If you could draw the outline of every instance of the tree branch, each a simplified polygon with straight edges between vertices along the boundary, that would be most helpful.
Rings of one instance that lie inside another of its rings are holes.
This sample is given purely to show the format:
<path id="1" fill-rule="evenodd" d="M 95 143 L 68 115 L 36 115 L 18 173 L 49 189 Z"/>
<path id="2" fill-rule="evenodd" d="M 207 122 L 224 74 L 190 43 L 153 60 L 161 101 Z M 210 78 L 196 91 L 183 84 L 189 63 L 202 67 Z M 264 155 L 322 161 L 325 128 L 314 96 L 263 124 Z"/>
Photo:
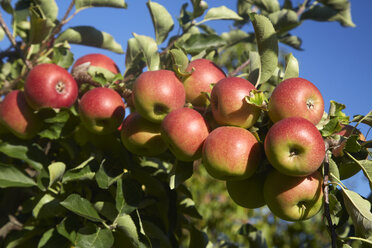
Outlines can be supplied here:
<path id="1" fill-rule="evenodd" d="M 328 149 L 326 149 L 326 154 L 324 160 L 324 178 L 323 182 L 324 210 L 324 215 L 327 221 L 331 237 L 331 242 L 332 248 L 337 248 L 337 242 L 336 244 L 337 238 L 337 234 L 335 230 L 335 228 L 330 215 L 329 202 L 329 187 L 328 183 L 329 179 L 329 166 Z"/>
<path id="2" fill-rule="evenodd" d="M 247 66 L 250 64 L 250 59 L 249 59 L 246 61 L 233 71 L 234 72 L 229 73 L 230 78 L 231 77 L 235 76 L 240 72 Z"/>

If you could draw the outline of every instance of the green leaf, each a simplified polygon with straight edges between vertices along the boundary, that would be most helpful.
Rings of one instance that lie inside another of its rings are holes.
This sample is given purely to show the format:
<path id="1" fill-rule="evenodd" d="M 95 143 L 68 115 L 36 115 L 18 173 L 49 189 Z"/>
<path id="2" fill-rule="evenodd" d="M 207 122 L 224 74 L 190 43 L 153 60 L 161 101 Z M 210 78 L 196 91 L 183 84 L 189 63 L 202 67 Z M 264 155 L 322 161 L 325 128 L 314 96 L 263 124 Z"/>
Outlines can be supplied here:
<path id="1" fill-rule="evenodd" d="M 351 12 L 350 3 L 348 3 L 348 4 L 344 9 L 338 10 L 328 5 L 326 5 L 318 4 L 313 6 L 302 14 L 300 19 L 303 20 L 310 19 L 323 22 L 326 21 L 335 21 L 339 22 L 342 26 L 349 27 L 355 27 L 355 25 L 352 20 L 351 16 Z"/>
<path id="2" fill-rule="evenodd" d="M 346 154 L 356 163 L 360 166 L 364 174 L 367 178 L 370 184 L 372 184 L 372 160 L 358 160 L 353 157 L 353 156 L 348 153 Z"/>
<path id="3" fill-rule="evenodd" d="M 69 240 L 73 243 L 75 243 L 77 232 L 77 231 L 79 227 L 78 218 L 77 218 L 74 216 L 70 215 L 70 216 L 65 217 L 60 223 L 56 225 L 57 232 Z"/>
<path id="4" fill-rule="evenodd" d="M 146 64 L 148 68 L 150 71 L 159 70 L 160 68 L 160 55 L 159 55 L 157 43 L 150 37 L 133 33 L 134 36 L 138 44 L 138 47 L 142 53 L 145 59 Z"/>
<path id="5" fill-rule="evenodd" d="M 35 203 L 36 203 L 32 211 L 33 216 L 38 219 L 45 219 L 58 216 L 65 214 L 66 210 L 66 209 L 62 207 L 59 203 L 59 201 L 55 197 L 48 193 L 45 194 L 40 196 L 39 196 L 35 199 Z"/>
<path id="6" fill-rule="evenodd" d="M 95 178 L 99 187 L 103 189 L 108 189 L 108 187 L 114 183 L 121 177 L 122 173 L 123 172 L 111 164 L 106 162 L 107 161 L 102 161 L 102 162 L 99 169 L 95 174 Z"/>
<path id="7" fill-rule="evenodd" d="M 92 223 L 88 223 L 86 226 L 80 229 L 79 230 L 76 237 L 76 247 L 86 248 L 90 247 L 99 248 L 109 248 L 113 247 L 114 241 L 114 237 L 110 229 L 103 229 L 99 227 Z"/>
<path id="8" fill-rule="evenodd" d="M 63 32 L 57 37 L 55 42 L 57 43 L 61 42 L 68 41 L 69 43 L 95 47 L 109 50 L 120 54 L 124 53 L 121 45 L 114 40 L 113 36 L 105 32 L 97 30 L 97 29 L 91 26 L 77 26 L 69 28 Z"/>
<path id="9" fill-rule="evenodd" d="M 50 19 L 51 21 L 55 21 L 58 17 L 58 6 L 55 0 L 35 0 L 35 1 L 41 9 L 46 18 Z"/>
<path id="10" fill-rule="evenodd" d="M 332 159 L 332 155 L 330 154 L 326 155 L 328 156 L 329 164 L 329 174 L 331 177 L 332 178 L 336 178 L 335 180 L 333 179 L 330 181 L 336 181 L 340 179 L 340 173 L 336 162 Z"/>
<path id="11" fill-rule="evenodd" d="M 35 181 L 30 178 L 17 169 L 14 165 L 9 165 L 1 163 L 0 164 L 0 188 L 15 187 L 29 187 L 36 186 L 36 185 Z"/>
<path id="12" fill-rule="evenodd" d="M 186 54 L 180 49 L 172 49 L 169 51 L 172 57 L 173 67 L 174 70 L 179 76 L 184 77 L 192 74 L 185 71 L 189 63 L 189 60 Z"/>
<path id="13" fill-rule="evenodd" d="M 158 3 L 149 1 L 147 2 L 147 6 L 150 12 L 155 31 L 155 35 L 157 44 L 160 44 L 165 41 L 169 33 L 173 28 L 174 26 L 174 22 L 172 17 L 167 10 L 167 9 Z"/>
<path id="14" fill-rule="evenodd" d="M 126 5 L 125 0 L 76 0 L 75 3 L 75 7 L 78 11 L 78 9 L 93 7 L 104 7 L 123 8 L 127 8 L 127 3 Z"/>
<path id="15" fill-rule="evenodd" d="M 112 82 L 115 77 L 115 74 L 108 70 L 99 66 L 94 66 L 90 65 L 88 68 L 88 73 L 92 78 L 93 81 L 97 82 L 103 86 L 105 86 L 107 83 Z"/>
<path id="16" fill-rule="evenodd" d="M 50 229 L 45 232 L 44 233 L 40 239 L 40 240 L 37 247 L 39 248 L 44 246 L 53 235 L 53 234 L 55 230 L 56 229 L 52 228 Z"/>
<path id="17" fill-rule="evenodd" d="M 114 204 L 110 202 L 106 201 L 97 201 L 94 205 L 95 208 L 99 213 L 112 222 L 114 222 L 114 221 L 118 214 L 118 212 L 116 209 Z"/>
<path id="18" fill-rule="evenodd" d="M 193 172 L 193 163 L 191 162 L 185 162 L 177 160 L 177 161 L 174 166 L 175 166 L 175 168 L 170 176 L 170 189 L 172 189 L 172 190 L 176 188 L 185 181 L 192 176 Z"/>
<path id="19" fill-rule="evenodd" d="M 192 225 L 191 227 L 190 234 L 190 240 L 189 247 L 207 248 L 209 243 L 208 235 L 205 232 L 198 229 Z"/>
<path id="20" fill-rule="evenodd" d="M 285 33 L 294 28 L 300 25 L 297 14 L 296 12 L 290 9 L 283 9 L 272 13 L 268 15 L 268 17 L 272 23 L 275 29 L 277 34 L 280 34 Z"/>
<path id="21" fill-rule="evenodd" d="M 250 16 L 255 31 L 258 50 L 260 55 L 261 63 L 261 67 L 260 84 L 265 83 L 273 74 L 278 64 L 278 42 L 274 27 L 268 18 L 264 16 L 255 13 L 251 13 Z"/>
<path id="22" fill-rule="evenodd" d="M 266 241 L 263 236 L 262 232 L 252 225 L 253 224 L 248 223 L 241 226 L 238 232 L 241 235 L 245 237 L 249 240 L 249 244 L 253 246 L 251 247 L 260 247 L 264 248 L 268 246 L 267 245 Z"/>
<path id="23" fill-rule="evenodd" d="M 4 39 L 5 35 L 5 33 L 3 29 L 1 27 L 0 29 L 0 41 L 2 41 Z"/>
<path id="24" fill-rule="evenodd" d="M 297 59 L 292 55 L 294 54 L 290 53 L 286 56 L 285 55 L 286 65 L 286 66 L 284 75 L 283 80 L 290 78 L 294 78 L 299 77 L 299 65 Z"/>
<path id="25" fill-rule="evenodd" d="M 352 121 L 350 122 L 356 122 L 360 123 L 360 122 L 368 125 L 372 127 L 372 109 L 368 114 L 364 116 L 362 115 L 358 115 L 354 116 Z"/>
<path id="26" fill-rule="evenodd" d="M 339 118 L 331 117 L 328 122 L 324 125 L 320 131 L 323 137 L 327 137 L 330 136 L 336 132 L 340 131 L 341 127 L 340 123 L 338 119 Z"/>
<path id="27" fill-rule="evenodd" d="M 260 80 L 261 68 L 261 62 L 259 53 L 255 51 L 249 51 L 249 60 L 250 58 L 249 70 L 248 81 L 252 83 L 253 85 L 257 85 L 258 84 Z"/>
<path id="28" fill-rule="evenodd" d="M 54 24 L 52 20 L 46 17 L 45 16 L 41 8 L 37 5 L 36 6 L 30 7 L 30 22 L 31 26 L 30 33 L 29 42 L 32 44 L 36 44 L 41 42 L 48 36 L 55 25 Z"/>
<path id="29" fill-rule="evenodd" d="M 348 124 L 349 120 L 349 118 L 346 114 L 341 111 L 347 107 L 345 105 L 332 100 L 331 99 L 330 104 L 329 113 L 328 113 L 330 117 L 337 117 L 340 122 L 346 124 Z"/>
<path id="30" fill-rule="evenodd" d="M 230 9 L 225 6 L 219 6 L 221 7 L 210 8 L 207 12 L 202 22 L 208 21 L 211 20 L 235 20 L 240 21 L 238 20 L 243 20 L 243 18 L 239 16 L 236 12 Z"/>
<path id="31" fill-rule="evenodd" d="M 262 91 L 256 90 L 252 90 L 249 92 L 249 96 L 247 96 L 245 97 L 245 101 L 249 104 L 250 104 L 259 108 L 262 110 L 267 111 L 268 101 L 265 95 Z"/>
<path id="32" fill-rule="evenodd" d="M 371 203 L 367 200 L 363 199 L 360 195 L 352 191 L 346 189 L 342 189 L 344 202 L 346 209 L 350 216 L 353 222 L 357 235 L 363 238 L 370 238 L 372 235 L 372 222 Z"/>
<path id="33" fill-rule="evenodd" d="M 61 110 L 55 111 L 52 109 L 48 110 L 47 117 L 43 118 L 44 123 L 46 123 L 46 128 L 43 129 L 39 134 L 40 137 L 49 139 L 54 140 L 58 139 L 61 137 L 63 130 L 66 126 L 67 123 L 71 116 L 68 110 Z"/>
<path id="34" fill-rule="evenodd" d="M 130 75 L 131 76 L 135 78 L 138 75 L 142 72 L 142 68 L 145 67 L 143 60 L 143 55 L 141 51 L 140 47 L 136 39 L 134 38 L 130 38 L 127 42 L 126 56 L 125 59 L 125 68 L 124 76 Z"/>
<path id="35" fill-rule="evenodd" d="M 302 43 L 302 39 L 297 36 L 292 35 L 288 34 L 284 36 L 280 36 L 279 39 L 280 42 L 289 46 L 295 49 L 302 51 L 303 49 L 301 47 Z"/>
<path id="36" fill-rule="evenodd" d="M 171 248 L 172 246 L 169 238 L 168 237 L 160 227 L 153 223 L 149 221 L 144 220 L 142 223 L 144 230 L 146 234 L 150 239 L 151 240 L 155 240 L 159 246 L 159 247 L 166 248 Z"/>
<path id="37" fill-rule="evenodd" d="M 56 64 L 66 69 L 68 68 L 73 64 L 74 60 L 73 55 L 67 42 L 62 46 L 54 47 L 53 50 L 53 57 L 52 59 L 54 64 Z"/>
<path id="38" fill-rule="evenodd" d="M 197 33 L 195 34 L 191 34 L 187 40 L 182 44 L 178 44 L 178 46 L 182 48 L 188 53 L 192 55 L 195 55 L 206 50 L 216 49 L 217 48 L 225 45 L 226 43 L 220 36 L 211 34 L 213 35 Z"/>
<path id="39" fill-rule="evenodd" d="M 66 165 L 62 162 L 54 162 L 48 166 L 49 175 L 50 179 L 49 183 L 49 187 L 56 181 L 61 179 L 62 178 L 66 168 Z"/>
<path id="40" fill-rule="evenodd" d="M 99 222 L 103 221 L 100 217 L 92 204 L 86 199 L 77 194 L 70 194 L 64 201 L 60 203 L 61 205 L 74 213 L 92 221 Z"/>
<path id="41" fill-rule="evenodd" d="M 199 17 L 203 15 L 206 9 L 208 9 L 208 5 L 205 1 L 197 0 L 191 0 L 193 7 L 193 18 L 195 18 Z"/>
<path id="42" fill-rule="evenodd" d="M 275 12 L 280 10 L 280 8 L 279 1 L 277 0 L 249 0 L 251 1 L 247 1 L 257 6 L 261 9 L 269 13 Z"/>
<path id="43" fill-rule="evenodd" d="M 140 247 L 140 245 L 139 236 L 137 232 L 137 228 L 133 220 L 130 215 L 120 215 L 122 216 L 118 217 L 116 222 L 117 226 L 116 231 L 115 229 L 116 238 L 118 241 L 114 240 L 123 246 L 124 248 L 123 244 L 126 244 L 126 247 Z"/>

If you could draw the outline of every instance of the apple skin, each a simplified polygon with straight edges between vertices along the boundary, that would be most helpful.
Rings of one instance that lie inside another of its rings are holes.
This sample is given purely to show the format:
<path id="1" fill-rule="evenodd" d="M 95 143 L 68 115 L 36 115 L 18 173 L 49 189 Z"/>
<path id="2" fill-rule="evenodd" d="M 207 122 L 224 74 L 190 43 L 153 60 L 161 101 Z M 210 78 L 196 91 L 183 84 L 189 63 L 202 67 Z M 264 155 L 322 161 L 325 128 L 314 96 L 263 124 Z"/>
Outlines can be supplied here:
<path id="1" fill-rule="evenodd" d="M 124 122 L 122 123 L 120 132 L 121 134 L 121 140 L 126 149 L 133 153 L 137 155 L 146 156 L 155 156 L 160 154 L 166 151 L 167 147 L 161 136 L 160 129 L 160 124 L 153 123 L 143 118 L 139 113 L 133 112 L 125 118 Z"/>
<path id="2" fill-rule="evenodd" d="M 322 136 L 316 127 L 309 121 L 300 117 L 291 117 L 282 120 L 274 124 L 269 130 L 265 138 L 264 145 L 265 152 L 268 159 L 272 166 L 282 173 L 291 176 L 305 176 L 311 174 L 319 168 L 323 161 L 325 154 L 325 145 Z"/>
<path id="3" fill-rule="evenodd" d="M 321 209 L 323 205 L 323 191 L 322 189 L 323 179 L 319 171 L 315 171 L 313 174 L 303 177 L 293 177 L 282 174 L 276 170 L 272 170 L 268 175 L 265 181 L 263 191 L 266 204 L 274 215 L 286 221 L 300 221 L 308 219 L 317 214 Z"/>
<path id="4" fill-rule="evenodd" d="M 220 80 L 213 88 L 211 92 L 211 104 L 213 116 L 217 123 L 221 125 L 237 126 L 244 128 L 248 128 L 254 125 L 258 118 L 260 114 L 260 109 L 254 106 L 249 104 L 245 101 L 245 97 L 249 95 L 251 90 L 255 90 L 256 89 L 249 81 L 242 78 L 236 77 L 227 77 L 227 78 Z"/>
<path id="5" fill-rule="evenodd" d="M 33 109 L 38 110 L 44 108 L 69 108 L 74 104 L 78 96 L 78 86 L 75 80 L 67 70 L 55 64 L 41 64 L 36 66 L 28 73 L 24 87 L 25 96 L 28 103 Z"/>
<path id="6" fill-rule="evenodd" d="M 13 134 L 22 139 L 31 139 L 40 131 L 43 124 L 36 114 L 33 113 L 34 110 L 30 108 L 25 99 L 24 92 L 18 90 L 14 90 L 6 95 L 2 102 L 0 106 L 0 117 L 1 123 L 13 133 Z"/>
<path id="7" fill-rule="evenodd" d="M 232 200 L 238 205 L 250 209 L 259 208 L 267 204 L 266 203 L 263 194 L 263 190 L 266 174 L 264 173 L 259 173 L 252 176 L 244 180 L 226 181 L 226 185 L 227 191 Z"/>
<path id="8" fill-rule="evenodd" d="M 301 78 L 290 78 L 281 82 L 273 91 L 268 104 L 268 115 L 273 122 L 276 122 L 282 119 L 290 117 L 302 117 L 307 119 L 315 125 L 321 120 L 324 112 L 324 100 L 318 88 L 308 80 Z"/>
<path id="9" fill-rule="evenodd" d="M 125 106 L 123 101 L 121 97 L 117 92 L 112 89 L 108 88 L 99 87 L 90 90 L 83 95 L 79 103 L 79 111 L 81 120 L 85 127 L 90 131 L 99 134 L 107 134 L 115 132 L 118 128 L 122 122 L 125 116 Z"/>
<path id="10" fill-rule="evenodd" d="M 215 129 L 209 134 L 204 143 L 202 153 L 202 161 L 208 173 L 213 177 L 220 180 L 242 180 L 248 178 L 254 174 L 261 161 L 262 150 L 261 146 L 252 133 L 245 129 L 239 127 L 227 126 L 222 126 Z"/>
<path id="11" fill-rule="evenodd" d="M 76 68 L 76 67 L 82 64 L 86 63 L 90 63 L 91 67 L 92 66 L 100 67 L 112 72 L 112 73 L 116 74 L 120 73 L 120 71 L 118 67 L 114 61 L 109 57 L 105 55 L 97 53 L 92 53 L 94 54 L 88 54 L 83 56 L 76 60 L 72 68 L 72 73 Z"/>
<path id="12" fill-rule="evenodd" d="M 164 119 L 167 114 L 176 109 L 182 108 L 185 103 L 185 91 L 183 85 L 174 72 L 167 70 L 159 70 L 155 71 L 147 71 L 142 73 L 134 82 L 132 93 L 133 101 L 136 111 L 149 121 L 159 123 Z"/>
<path id="13" fill-rule="evenodd" d="M 226 77 L 226 75 L 223 70 L 210 60 L 201 58 L 203 59 L 197 59 L 189 63 L 188 67 L 186 69 L 187 72 L 192 73 L 183 82 L 185 88 L 186 96 L 186 101 L 190 103 L 194 106 L 202 107 L 206 107 L 209 105 L 209 101 L 205 95 L 201 92 L 206 92 L 211 93 L 211 84 L 214 84 Z"/>
<path id="14" fill-rule="evenodd" d="M 164 119 L 161 125 L 161 134 L 163 139 L 168 146 L 170 150 L 175 156 L 178 160 L 185 161 L 193 161 L 201 158 L 203 144 L 209 133 L 208 125 L 203 117 L 200 113 L 195 110 L 186 107 L 184 108 L 176 109 L 169 113 Z"/>

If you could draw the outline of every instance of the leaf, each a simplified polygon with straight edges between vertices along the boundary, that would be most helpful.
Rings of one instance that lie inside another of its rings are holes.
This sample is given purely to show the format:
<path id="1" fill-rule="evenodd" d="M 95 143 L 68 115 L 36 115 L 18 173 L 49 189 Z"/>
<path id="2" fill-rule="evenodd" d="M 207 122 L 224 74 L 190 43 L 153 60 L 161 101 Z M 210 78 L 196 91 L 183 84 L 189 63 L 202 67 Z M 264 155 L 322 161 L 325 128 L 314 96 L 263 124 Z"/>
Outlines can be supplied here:
<path id="1" fill-rule="evenodd" d="M 63 32 L 56 38 L 55 42 L 58 43 L 68 41 L 69 43 L 82 45 L 100 48 L 109 50 L 120 54 L 124 53 L 121 45 L 114 40 L 113 36 L 105 32 L 97 30 L 97 29 L 91 26 L 77 26 L 69 28 Z"/>
<path id="2" fill-rule="evenodd" d="M 290 9 L 283 9 L 272 13 L 268 15 L 268 17 L 272 23 L 275 29 L 277 34 L 280 34 L 285 33 L 294 28 L 300 25 L 297 14 L 296 12 Z"/>
<path id="3" fill-rule="evenodd" d="M 285 55 L 286 65 L 286 66 L 284 75 L 283 80 L 290 78 L 294 78 L 299 77 L 299 65 L 297 59 L 292 55 L 294 54 L 290 53 L 286 56 Z"/>
<path id="4" fill-rule="evenodd" d="M 117 168 L 115 168 L 112 164 L 108 163 L 104 160 L 101 164 L 99 170 L 95 173 L 95 178 L 99 187 L 103 189 L 108 189 L 108 187 L 120 178 L 122 174 L 122 171 Z"/>
<path id="5" fill-rule="evenodd" d="M 78 11 L 78 9 L 93 7 L 104 7 L 123 8 L 127 8 L 127 5 L 124 0 L 76 0 L 75 3 L 75 7 Z"/>
<path id="6" fill-rule="evenodd" d="M 5 33 L 3 29 L 1 27 L 0 29 L 0 41 L 2 41 L 4 39 L 5 35 Z"/>
<path id="7" fill-rule="evenodd" d="M 76 237 L 76 246 L 74 247 L 81 248 L 86 248 L 90 247 L 99 248 L 110 248 L 113 246 L 114 242 L 114 237 L 110 229 L 103 229 L 99 227 L 92 223 L 88 223 L 85 227 L 79 229 L 79 230 Z"/>
<path id="8" fill-rule="evenodd" d="M 354 116 L 352 121 L 350 122 L 356 122 L 360 123 L 360 122 L 368 125 L 372 127 L 372 109 L 368 114 L 364 116 L 362 115 L 358 115 Z"/>
<path id="9" fill-rule="evenodd" d="M 95 172 L 91 170 L 92 169 L 88 166 L 78 170 L 70 170 L 65 173 L 62 180 L 62 183 L 66 183 L 72 181 L 86 180 L 90 180 L 94 178 L 95 174 Z"/>
<path id="10" fill-rule="evenodd" d="M 268 101 L 265 95 L 262 91 L 256 90 L 252 90 L 249 92 L 249 96 L 247 96 L 245 97 L 245 101 L 249 104 L 250 104 L 259 108 L 262 110 L 267 111 Z"/>
<path id="11" fill-rule="evenodd" d="M 55 0 L 38 0 L 34 1 L 37 2 L 38 6 L 40 6 L 41 9 L 46 18 L 50 19 L 51 21 L 55 21 L 58 17 L 58 6 Z"/>
<path id="12" fill-rule="evenodd" d="M 349 118 L 346 114 L 341 111 L 347 107 L 345 105 L 332 100 L 330 102 L 329 112 L 329 116 L 333 117 L 337 117 L 340 122 L 346 124 L 348 124 L 349 120 Z"/>
<path id="13" fill-rule="evenodd" d="M 253 4 L 258 6 L 261 9 L 269 13 L 275 12 L 280 10 L 279 0 L 252 0 L 247 2 L 252 2 Z"/>
<path id="14" fill-rule="evenodd" d="M 350 216 L 356 230 L 357 235 L 363 238 L 370 238 L 372 235 L 372 214 L 370 211 L 371 207 L 371 203 L 367 200 L 363 199 L 360 195 L 352 191 L 346 189 L 342 189 L 343 197 L 346 209 Z"/>
<path id="15" fill-rule="evenodd" d="M 202 16 L 206 9 L 208 9 L 208 5 L 205 1 L 197 0 L 191 0 L 193 7 L 193 18 L 196 18 Z"/>
<path id="16" fill-rule="evenodd" d="M 65 217 L 60 223 L 56 225 L 57 232 L 69 240 L 73 243 L 75 242 L 78 228 L 79 228 L 78 218 L 72 215 L 68 215 L 70 216 Z"/>
<path id="17" fill-rule="evenodd" d="M 134 36 L 138 44 L 138 47 L 142 53 L 145 59 L 146 64 L 148 68 L 150 71 L 159 70 L 160 68 L 160 55 L 159 55 L 157 43 L 150 37 L 133 33 Z"/>
<path id="18" fill-rule="evenodd" d="M 35 6 L 31 6 L 30 9 L 30 22 L 31 26 L 29 38 L 29 42 L 32 44 L 37 44 L 41 42 L 46 38 L 47 38 L 54 26 L 55 26 L 52 20 L 46 17 L 45 16 L 42 9 L 37 5 Z"/>
<path id="19" fill-rule="evenodd" d="M 118 212 L 116 209 L 114 204 L 110 202 L 106 201 L 97 201 L 94 205 L 95 209 L 102 215 L 107 219 L 111 221 L 113 223 L 118 214 Z"/>
<path id="20" fill-rule="evenodd" d="M 168 237 L 163 231 L 160 227 L 153 223 L 149 221 L 144 220 L 142 223 L 144 230 L 146 234 L 149 238 L 157 243 L 159 247 L 164 248 L 171 248 L 172 246 Z"/>
<path id="21" fill-rule="evenodd" d="M 186 52 L 192 55 L 195 55 L 206 50 L 216 49 L 217 48 L 225 45 L 226 43 L 220 36 L 212 34 L 205 34 L 197 33 L 195 34 L 191 34 L 189 38 L 182 44 L 177 43 L 178 47 L 179 47 L 183 48 Z"/>
<path id="22" fill-rule="evenodd" d="M 15 166 L 6 164 L 0 163 L 0 188 L 15 187 L 29 187 L 36 186 L 36 185 L 35 181 L 30 178 L 17 169 Z"/>
<path id="23" fill-rule="evenodd" d="M 103 221 L 100 217 L 95 209 L 91 203 L 86 199 L 77 194 L 70 194 L 64 201 L 60 203 L 61 205 L 74 213 L 92 221 L 99 222 Z"/>
<path id="24" fill-rule="evenodd" d="M 278 63 L 278 42 L 273 25 L 267 17 L 255 13 L 251 13 L 250 16 L 255 31 L 258 50 L 260 55 L 261 63 L 261 67 L 260 84 L 264 83 L 269 80 L 273 73 L 277 67 Z"/>
<path id="25" fill-rule="evenodd" d="M 118 242 L 120 244 L 124 244 L 124 242 L 127 246 L 125 247 L 140 247 L 139 235 L 138 234 L 136 225 L 130 215 L 121 215 L 117 220 L 116 222 L 117 226 L 116 230 L 117 234 L 116 238 L 119 239 Z"/>
<path id="26" fill-rule="evenodd" d="M 225 6 L 219 6 L 221 7 L 210 8 L 207 12 L 202 22 L 208 21 L 211 20 L 235 20 L 240 21 L 238 20 L 243 20 L 243 18 L 239 16 L 236 12 L 230 9 Z"/>
<path id="27" fill-rule="evenodd" d="M 302 39 L 297 36 L 292 35 L 288 34 L 284 36 L 280 36 L 279 39 L 280 42 L 289 46 L 295 49 L 302 51 L 303 49 L 301 47 L 302 43 Z"/>
<path id="28" fill-rule="evenodd" d="M 170 176 L 170 189 L 172 189 L 172 190 L 176 188 L 185 181 L 192 176 L 193 172 L 193 163 L 191 162 L 185 162 L 177 160 L 177 161 L 174 166 L 175 166 L 175 168 L 173 172 Z"/>
<path id="29" fill-rule="evenodd" d="M 59 200 L 58 200 L 52 195 L 48 193 L 42 195 L 37 197 L 35 200 L 35 205 L 32 211 L 33 216 L 38 219 L 43 219 L 52 218 L 63 215 L 66 213 L 66 209 L 61 206 Z"/>
<path id="30" fill-rule="evenodd" d="M 48 166 L 49 175 L 50 179 L 49 183 L 49 187 L 56 181 L 61 179 L 62 178 L 66 168 L 66 165 L 62 162 L 54 162 Z"/>
<path id="31" fill-rule="evenodd" d="M 248 223 L 241 226 L 238 232 L 241 235 L 247 238 L 249 242 L 252 247 L 260 247 L 264 248 L 268 246 L 267 245 L 266 241 L 263 236 L 262 232 L 252 225 L 253 224 Z"/>
<path id="32" fill-rule="evenodd" d="M 248 81 L 252 83 L 253 85 L 257 85 L 258 84 L 260 80 L 261 68 L 261 62 L 259 53 L 255 51 L 249 51 L 249 57 L 250 61 L 249 66 L 250 71 L 249 69 Z"/>
<path id="33" fill-rule="evenodd" d="M 372 160 L 367 160 L 369 159 L 363 160 L 358 160 L 353 157 L 353 156 L 348 153 L 346 154 L 356 163 L 360 166 L 364 174 L 367 178 L 370 184 L 372 184 Z"/>
<path id="34" fill-rule="evenodd" d="M 208 245 L 209 241 L 208 236 L 205 232 L 198 229 L 192 225 L 191 227 L 190 234 L 190 240 L 189 247 L 191 248 L 195 247 L 202 248 L 206 248 Z"/>
<path id="35" fill-rule="evenodd" d="M 185 71 L 189 63 L 189 60 L 186 54 L 180 49 L 172 49 L 169 51 L 172 57 L 173 67 L 174 70 L 179 76 L 184 77 L 190 75 L 192 74 L 190 73 Z"/>
<path id="36" fill-rule="evenodd" d="M 67 42 L 62 46 L 54 47 L 53 50 L 53 63 L 58 65 L 66 69 L 70 67 L 73 64 L 74 60 L 73 55 Z"/>
<path id="37" fill-rule="evenodd" d="M 150 12 L 155 31 L 155 35 L 157 44 L 160 44 L 165 41 L 169 33 L 173 28 L 174 26 L 174 22 L 171 15 L 169 13 L 166 8 L 159 4 L 160 3 L 152 2 L 150 0 L 147 2 L 147 6 Z"/>
<path id="38" fill-rule="evenodd" d="M 330 136 L 335 133 L 341 130 L 342 127 L 341 126 L 338 118 L 334 117 L 331 117 L 328 122 L 324 125 L 320 131 L 323 137 L 327 137 Z"/>

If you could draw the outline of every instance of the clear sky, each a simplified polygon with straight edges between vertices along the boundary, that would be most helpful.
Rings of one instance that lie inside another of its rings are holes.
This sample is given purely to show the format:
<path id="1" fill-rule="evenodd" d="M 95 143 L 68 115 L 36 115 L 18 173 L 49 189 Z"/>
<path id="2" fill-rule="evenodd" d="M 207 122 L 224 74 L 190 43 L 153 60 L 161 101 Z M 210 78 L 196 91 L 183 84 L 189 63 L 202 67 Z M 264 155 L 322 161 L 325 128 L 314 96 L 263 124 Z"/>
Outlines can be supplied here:
<path id="1" fill-rule="evenodd" d="M 345 113 L 351 116 L 359 114 L 367 114 L 372 108 L 372 101 L 371 97 L 372 89 L 372 81 L 371 77 L 372 67 L 372 48 L 372 26 L 370 21 L 372 6 L 372 0 L 352 0 L 352 17 L 356 28 L 344 28 L 337 22 L 323 23 L 312 21 L 306 21 L 290 33 L 302 38 L 304 51 L 297 51 L 283 45 L 281 47 L 294 55 L 298 59 L 300 66 L 300 76 L 309 80 L 317 86 L 323 95 L 326 105 L 327 112 L 330 99 L 346 105 Z M 91 25 L 102 31 L 112 34 L 125 50 L 127 40 L 132 37 L 133 32 L 154 37 L 154 32 L 150 16 L 146 6 L 146 0 L 127 0 L 128 9 L 93 8 L 84 10 L 74 17 L 66 26 Z M 121 70 L 124 71 L 125 54 L 120 55 L 104 50 L 72 45 L 72 51 L 76 58 L 89 53 L 103 53 L 115 60 Z M 347 186 L 365 196 L 370 192 L 367 181 L 360 173 L 358 177 L 346 181 Z M 176 23 L 182 4 L 188 2 L 191 9 L 191 4 L 188 0 L 156 0 L 167 8 Z M 210 7 L 225 5 L 232 9 L 236 10 L 236 1 L 207 0 Z M 219 34 L 230 29 L 231 22 L 218 22 L 211 23 Z M 66 0 L 56 0 L 60 8 L 60 15 L 62 17 L 70 1 Z M 0 44 L 1 49 L 7 48 L 9 44 L 5 38 Z M 366 135 L 369 127 L 360 125 L 362 132 Z M 5 19 L 9 24 L 9 15 L 1 11 Z M 252 31 L 252 26 L 244 26 L 244 31 Z M 175 34 L 178 30 L 177 23 L 171 34 Z M 292 2 L 299 3 L 303 1 L 296 0 Z M 367 137 L 371 139 L 371 134 Z"/>

